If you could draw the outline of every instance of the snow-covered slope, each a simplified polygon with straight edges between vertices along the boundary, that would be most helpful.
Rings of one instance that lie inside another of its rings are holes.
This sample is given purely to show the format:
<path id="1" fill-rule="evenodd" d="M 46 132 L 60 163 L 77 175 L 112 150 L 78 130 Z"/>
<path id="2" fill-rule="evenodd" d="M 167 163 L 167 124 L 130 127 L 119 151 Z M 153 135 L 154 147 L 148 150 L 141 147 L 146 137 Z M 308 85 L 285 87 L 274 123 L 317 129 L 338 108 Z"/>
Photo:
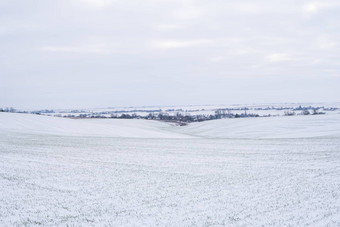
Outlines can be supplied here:
<path id="1" fill-rule="evenodd" d="M 43 134 L 21 134 L 0 130 L 0 193 L 0 226 L 237 226 L 340 226 L 340 138 L 269 139 L 151 139 L 67 136 L 59 136 Z"/>
<path id="2" fill-rule="evenodd" d="M 26 114 L 0 113 L 0 193 L 0 226 L 205 226 L 340 226 L 340 137 L 316 138 L 299 138 L 304 137 L 334 136 L 339 134 L 339 115 L 214 120 L 180 127 L 161 122 L 140 120 L 90 119 L 69 119 Z M 184 138 L 186 134 L 211 138 L 237 138 L 231 139 Z M 259 138 L 290 137 L 300 139 L 238 139 L 257 137 Z"/>
<path id="3" fill-rule="evenodd" d="M 232 119 L 227 119 L 208 121 L 198 123 L 194 123 L 180 129 L 180 132 L 190 135 L 198 136 L 208 138 L 300 138 L 315 137 L 336 136 L 340 136 L 340 114 L 329 114 L 325 115 L 295 116 L 288 117 L 286 116 L 279 117 Z"/>
<path id="4" fill-rule="evenodd" d="M 5 113 L 0 113 L 0 131 L 12 131 L 26 133 L 38 133 L 59 135 L 82 136 L 97 136 L 120 137 L 147 138 L 186 138 L 190 137 L 166 130 L 165 129 L 172 126 L 162 122 L 133 119 L 125 120 L 127 119 L 73 119 L 61 118 L 29 114 Z"/>
<path id="5" fill-rule="evenodd" d="M 192 123 L 185 127 L 173 126 L 164 122 L 134 119 L 70 119 L 28 114 L 4 113 L 0 113 L 0 131 L 12 131 L 26 133 L 38 133 L 60 135 L 83 136 L 127 137 L 138 138 L 223 138 L 300 138 L 317 137 L 340 136 L 340 114 L 315 115 L 311 116 L 276 117 L 260 118 L 227 119 L 207 121 L 196 123 Z"/>

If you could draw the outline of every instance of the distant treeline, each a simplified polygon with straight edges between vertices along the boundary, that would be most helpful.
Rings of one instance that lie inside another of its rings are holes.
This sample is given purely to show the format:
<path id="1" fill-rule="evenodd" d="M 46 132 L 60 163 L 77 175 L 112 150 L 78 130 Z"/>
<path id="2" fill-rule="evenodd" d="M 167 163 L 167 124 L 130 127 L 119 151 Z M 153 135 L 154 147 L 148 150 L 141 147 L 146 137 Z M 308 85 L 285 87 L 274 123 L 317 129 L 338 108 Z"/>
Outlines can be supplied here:
<path id="1" fill-rule="evenodd" d="M 270 114 L 260 115 L 256 113 L 248 113 L 248 111 L 252 109 L 246 107 L 242 108 L 232 108 L 216 109 L 214 114 L 184 114 L 179 112 L 175 114 L 169 114 L 175 110 L 171 109 L 165 113 L 161 110 L 154 110 L 146 111 L 148 110 L 139 111 L 141 110 L 127 111 L 111 111 L 95 113 L 82 113 L 78 116 L 71 114 L 65 115 L 62 117 L 81 118 L 103 118 L 126 119 L 138 119 L 157 120 L 182 123 L 200 122 L 210 120 L 229 118 L 238 118 L 261 117 L 270 117 L 275 116 Z M 295 108 L 276 107 L 256 108 L 256 110 L 288 110 L 284 112 L 284 116 L 303 115 L 310 115 L 325 114 L 324 112 L 320 112 L 319 109 L 335 110 L 338 108 L 311 107 L 313 106 L 304 107 L 300 106 Z M 149 112 L 149 114 L 145 116 L 142 116 L 134 112 Z M 245 111 L 242 113 L 233 113 L 230 111 L 236 111 L 234 110 L 241 111 L 239 110 Z M 298 113 L 294 112 L 296 111 L 301 111 Z M 179 111 L 183 109 L 177 109 Z"/>
<path id="2" fill-rule="evenodd" d="M 284 110 L 284 116 L 305 115 L 311 115 L 324 114 L 326 113 L 319 110 L 330 111 L 334 111 L 339 109 L 333 107 L 327 108 L 323 106 L 319 107 L 307 106 L 300 106 L 296 107 L 278 107 L 270 106 L 272 107 L 254 108 L 245 107 L 235 108 L 224 108 L 216 109 L 213 114 L 199 114 L 200 111 L 205 111 L 205 109 L 186 110 L 180 109 L 168 109 L 164 110 L 160 109 L 147 110 L 143 109 L 123 110 L 106 111 L 98 112 L 88 112 L 84 110 L 79 110 L 61 111 L 57 112 L 48 109 L 33 111 L 18 111 L 12 107 L 0 108 L 0 112 L 24 113 L 50 115 L 53 114 L 58 117 L 81 118 L 104 118 L 127 119 L 138 119 L 157 120 L 181 123 L 201 122 L 203 121 L 227 118 L 238 118 L 261 117 L 271 117 L 276 115 L 266 114 L 260 116 L 260 115 L 256 113 L 249 113 L 250 110 Z M 241 113 L 232 113 L 232 111 L 244 111 Z M 136 113 L 149 113 L 146 115 L 140 115 Z M 196 112 L 193 114 L 189 113 Z"/>
<path id="3" fill-rule="evenodd" d="M 194 122 L 200 122 L 210 120 L 226 118 L 236 118 L 255 117 L 259 117 L 259 115 L 257 114 L 251 114 L 246 113 L 238 114 L 228 114 L 228 115 L 221 113 L 217 110 L 214 114 L 198 114 L 190 115 L 178 113 L 171 115 L 165 112 L 157 113 L 149 113 L 149 114 L 145 116 L 141 116 L 136 114 L 132 114 L 124 113 L 120 115 L 116 114 L 111 114 L 110 116 L 106 116 L 99 114 L 81 114 L 77 116 L 70 114 L 63 117 L 87 118 L 104 118 L 127 119 L 140 119 L 155 120 L 179 122 L 189 123 Z"/>

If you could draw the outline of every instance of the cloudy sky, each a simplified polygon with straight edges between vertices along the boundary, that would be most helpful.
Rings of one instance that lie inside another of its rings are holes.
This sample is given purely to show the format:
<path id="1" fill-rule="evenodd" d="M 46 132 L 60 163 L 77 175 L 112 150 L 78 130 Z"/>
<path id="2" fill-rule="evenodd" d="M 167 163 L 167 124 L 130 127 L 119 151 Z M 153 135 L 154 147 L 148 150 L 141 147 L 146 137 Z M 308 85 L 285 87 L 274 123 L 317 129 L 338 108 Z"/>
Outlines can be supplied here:
<path id="1" fill-rule="evenodd" d="M 236 1 L 218 0 L 211 1 L 191 0 L 63 0 L 56 1 L 42 0 L 0 0 L 0 107 L 12 106 L 18 108 L 66 108 L 144 105 L 217 104 L 284 102 L 329 102 L 340 101 L 340 0 L 240 0 Z"/>

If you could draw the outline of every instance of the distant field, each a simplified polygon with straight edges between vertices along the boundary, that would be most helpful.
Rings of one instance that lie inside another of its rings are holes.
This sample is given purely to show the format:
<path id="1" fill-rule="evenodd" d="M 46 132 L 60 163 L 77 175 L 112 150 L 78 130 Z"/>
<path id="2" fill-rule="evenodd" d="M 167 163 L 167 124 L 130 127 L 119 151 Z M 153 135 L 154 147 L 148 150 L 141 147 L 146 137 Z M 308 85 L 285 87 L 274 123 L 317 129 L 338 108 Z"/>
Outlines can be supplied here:
<path id="1" fill-rule="evenodd" d="M 298 226 L 310 225 L 317 226 L 340 226 L 340 142 L 339 115 L 309 116 L 251 119 L 232 119 L 209 121 L 182 127 L 177 127 L 161 122 L 139 120 L 77 120 L 22 114 L 0 113 L 0 219 L 3 226 L 41 225 L 78 226 L 82 225 L 149 226 L 223 226 L 281 226 L 285 225 Z"/>
<path id="2" fill-rule="evenodd" d="M 85 109 L 69 109 L 47 110 L 37 110 L 32 112 L 50 116 L 69 117 L 78 118 L 76 117 L 87 118 L 94 118 L 98 117 L 109 118 L 117 118 L 122 117 L 122 114 L 129 115 L 135 115 L 139 117 L 146 117 L 151 114 L 156 117 L 160 113 L 164 115 L 173 116 L 179 114 L 183 116 L 195 116 L 202 115 L 201 116 L 215 115 L 217 110 L 225 109 L 225 113 L 233 115 L 237 114 L 239 115 L 247 113 L 248 115 L 269 116 L 284 116 L 286 111 L 298 115 L 302 113 L 302 109 L 307 109 L 313 114 L 313 108 L 317 108 L 318 112 L 328 113 L 332 114 L 340 112 L 340 103 L 335 102 L 333 103 L 287 103 L 251 104 L 239 105 L 241 104 L 229 105 L 194 105 L 172 106 L 158 106 L 130 107 L 117 107 Z"/>

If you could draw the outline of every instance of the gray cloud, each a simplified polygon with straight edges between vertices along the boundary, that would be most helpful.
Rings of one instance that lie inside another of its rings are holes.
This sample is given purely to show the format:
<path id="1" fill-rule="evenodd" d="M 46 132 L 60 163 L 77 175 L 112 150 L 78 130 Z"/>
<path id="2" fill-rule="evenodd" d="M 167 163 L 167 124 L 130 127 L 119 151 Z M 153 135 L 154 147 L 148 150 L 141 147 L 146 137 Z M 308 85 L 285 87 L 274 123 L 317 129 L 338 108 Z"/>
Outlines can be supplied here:
<path id="1" fill-rule="evenodd" d="M 263 0 L 222 1 L 166 0 L 127 1 L 107 0 L 13 1 L 5 0 L 0 2 L 0 91 L 0 105 L 22 108 L 37 108 L 88 107 L 134 105 L 273 102 L 300 102 L 339 101 L 340 93 L 337 87 L 340 83 L 340 31 L 340 4 L 337 0 L 309 1 L 277 0 L 273 1 Z"/>

